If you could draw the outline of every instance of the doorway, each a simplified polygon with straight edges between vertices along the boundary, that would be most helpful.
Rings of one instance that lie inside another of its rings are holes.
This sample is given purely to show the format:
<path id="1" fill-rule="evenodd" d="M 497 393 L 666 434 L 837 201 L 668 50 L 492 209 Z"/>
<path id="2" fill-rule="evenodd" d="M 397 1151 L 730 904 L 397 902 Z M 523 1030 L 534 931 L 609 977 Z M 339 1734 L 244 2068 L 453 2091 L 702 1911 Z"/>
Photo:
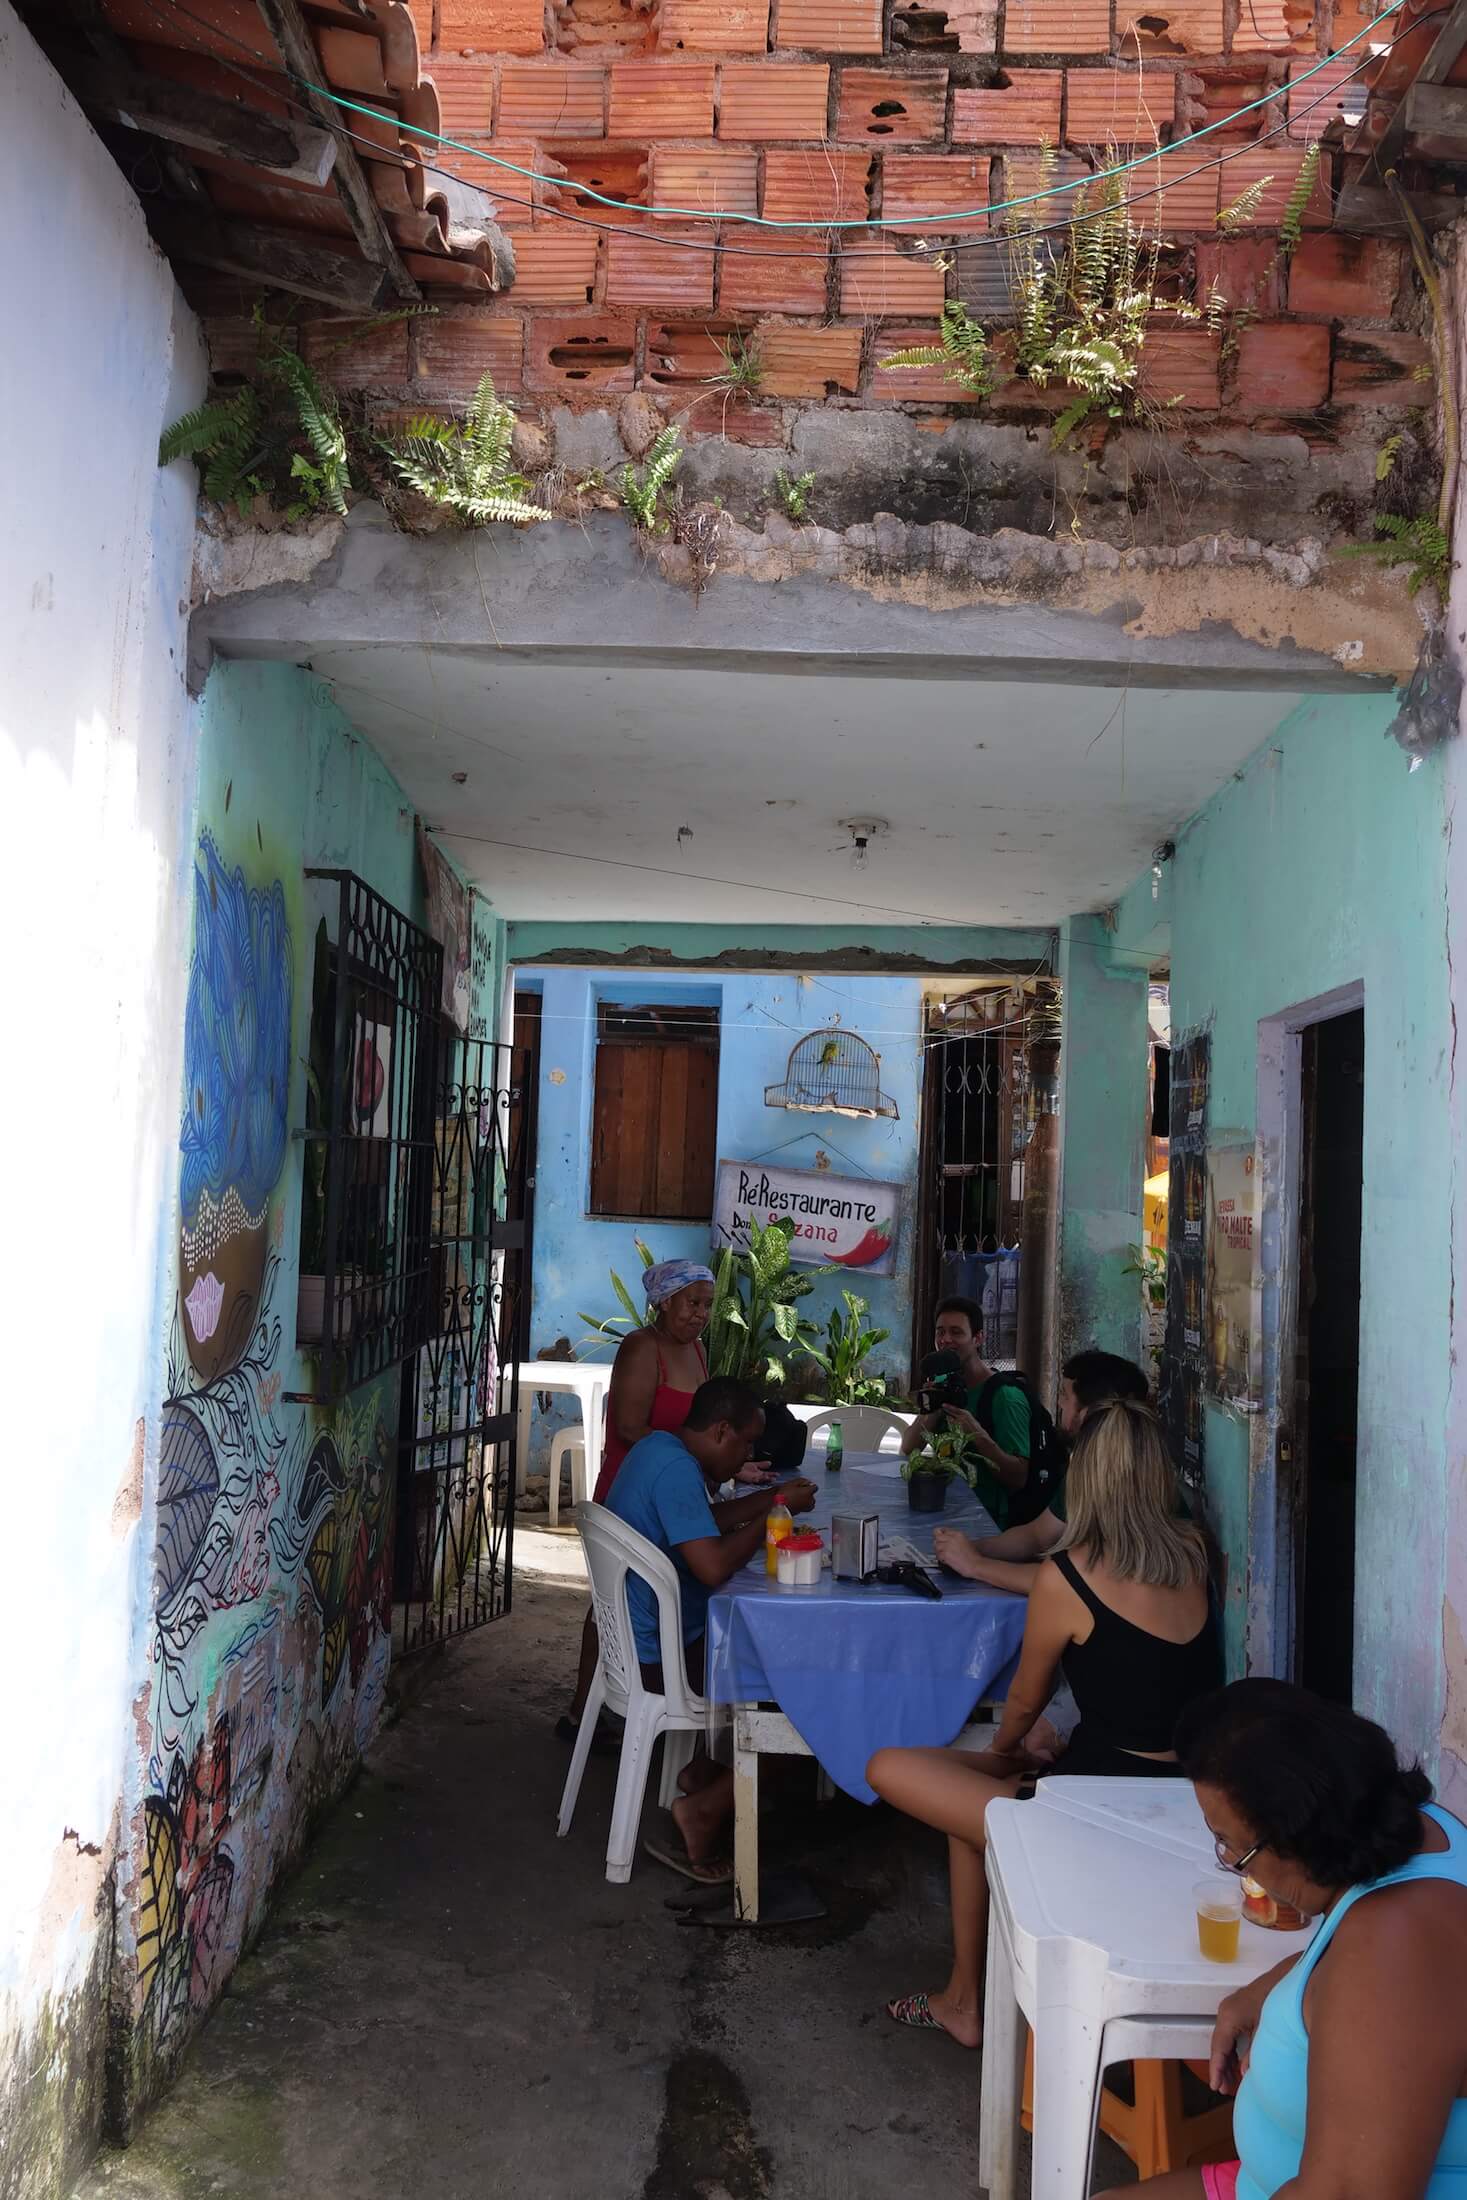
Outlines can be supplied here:
<path id="1" fill-rule="evenodd" d="M 1364 1009 L 1357 1007 L 1308 1025 L 1300 1034 L 1300 1183 L 1291 1488 L 1294 1595 L 1293 1672 L 1299 1683 L 1334 1701 L 1349 1703 L 1352 1697 L 1363 1167 Z"/>

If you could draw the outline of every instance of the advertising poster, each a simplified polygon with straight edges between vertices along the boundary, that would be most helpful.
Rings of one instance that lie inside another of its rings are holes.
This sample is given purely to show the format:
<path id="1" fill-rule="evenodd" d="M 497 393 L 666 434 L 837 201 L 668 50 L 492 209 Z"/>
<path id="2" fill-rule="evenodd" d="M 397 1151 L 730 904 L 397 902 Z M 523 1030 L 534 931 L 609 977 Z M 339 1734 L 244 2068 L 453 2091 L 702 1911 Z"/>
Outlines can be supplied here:
<path id="1" fill-rule="evenodd" d="M 1195 1487 L 1202 1482 L 1204 1432 L 1202 1400 L 1207 1372 L 1207 1223 L 1208 1201 L 1207 1136 L 1210 1071 L 1210 1031 L 1202 1030 L 1176 1036 L 1171 1057 L 1169 1159 L 1167 1317 L 1161 1403 L 1170 1449 L 1186 1481 Z"/>
<path id="2" fill-rule="evenodd" d="M 1240 1402 L 1248 1397 L 1251 1342 L 1254 1331 L 1255 1157 L 1253 1146 L 1219 1149 L 1209 1155 L 1208 1293 L 1211 1388 L 1219 1398 Z"/>

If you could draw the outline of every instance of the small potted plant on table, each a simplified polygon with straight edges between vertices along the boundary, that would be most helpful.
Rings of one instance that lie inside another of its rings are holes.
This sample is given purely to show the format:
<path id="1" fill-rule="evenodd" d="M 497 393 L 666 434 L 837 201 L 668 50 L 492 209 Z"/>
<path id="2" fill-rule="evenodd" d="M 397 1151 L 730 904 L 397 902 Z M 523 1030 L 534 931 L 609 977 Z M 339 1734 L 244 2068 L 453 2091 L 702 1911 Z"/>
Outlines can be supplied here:
<path id="1" fill-rule="evenodd" d="M 945 1507 L 949 1482 L 962 1478 L 971 1488 L 973 1479 L 969 1439 L 959 1430 L 941 1430 L 928 1439 L 926 1445 L 903 1461 L 902 1473 L 907 1485 L 909 1507 L 915 1512 L 939 1512 Z"/>

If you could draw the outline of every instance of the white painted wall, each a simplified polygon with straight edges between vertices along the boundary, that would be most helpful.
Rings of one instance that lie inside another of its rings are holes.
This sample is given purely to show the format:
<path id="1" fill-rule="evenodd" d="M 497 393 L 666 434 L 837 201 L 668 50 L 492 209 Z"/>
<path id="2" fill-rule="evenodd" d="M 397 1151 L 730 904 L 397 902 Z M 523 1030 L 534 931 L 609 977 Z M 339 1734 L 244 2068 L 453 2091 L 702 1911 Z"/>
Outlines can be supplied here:
<path id="1" fill-rule="evenodd" d="M 5 516 L 0 528 L 0 927 L 6 1036 L 0 1051 L 5 1401 L 0 1541 L 7 1558 L 0 1602 L 0 2188 L 26 2194 L 47 2190 L 45 2163 L 8 2161 L 25 2108 L 62 2076 L 36 2028 L 64 2015 L 110 1929 L 96 1909 L 115 1843 L 133 1698 L 142 1682 L 147 1558 L 137 1530 L 145 1481 L 139 1424 L 156 1446 L 162 1248 L 173 1233 L 193 769 L 184 651 L 196 486 L 192 466 L 157 469 L 157 436 L 170 417 L 200 401 L 207 375 L 199 330 L 147 233 L 139 202 L 5 0 L 0 0 L 0 142 L 22 190 L 0 233 L 0 383 L 6 427 Z"/>

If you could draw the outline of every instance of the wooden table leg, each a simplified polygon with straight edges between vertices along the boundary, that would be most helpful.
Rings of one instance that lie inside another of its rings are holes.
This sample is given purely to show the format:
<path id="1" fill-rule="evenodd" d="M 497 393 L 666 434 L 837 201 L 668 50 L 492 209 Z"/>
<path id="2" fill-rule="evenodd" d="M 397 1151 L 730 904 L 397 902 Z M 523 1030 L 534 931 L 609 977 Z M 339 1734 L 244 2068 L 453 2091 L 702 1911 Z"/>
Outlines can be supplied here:
<path id="1" fill-rule="evenodd" d="M 759 1838 L 758 1815 L 759 1761 L 757 1749 L 749 1747 L 741 1712 L 734 1712 L 734 1909 L 737 1920 L 757 1924 L 759 1915 Z"/>

